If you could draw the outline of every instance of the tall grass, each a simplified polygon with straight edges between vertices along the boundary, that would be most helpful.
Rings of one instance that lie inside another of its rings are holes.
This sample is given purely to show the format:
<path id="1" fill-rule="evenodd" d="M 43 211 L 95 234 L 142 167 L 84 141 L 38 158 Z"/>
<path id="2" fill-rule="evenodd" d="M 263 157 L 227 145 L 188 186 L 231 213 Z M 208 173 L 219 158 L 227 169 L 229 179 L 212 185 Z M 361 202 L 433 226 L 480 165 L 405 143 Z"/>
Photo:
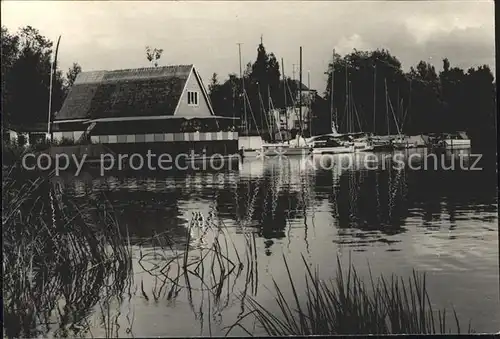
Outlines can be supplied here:
<path id="1" fill-rule="evenodd" d="M 2 221 L 3 251 L 4 335 L 8 337 L 32 337 L 49 334 L 77 336 L 88 330 L 84 325 L 91 310 L 103 300 L 102 289 L 107 288 L 106 299 L 115 296 L 122 299 L 123 293 L 130 284 L 131 254 L 126 239 L 121 236 L 109 207 L 94 201 L 78 204 L 51 184 L 50 177 L 42 176 L 38 173 L 27 173 L 13 168 L 4 174 L 2 185 L 2 202 L 3 206 Z"/>
<path id="2" fill-rule="evenodd" d="M 167 231 L 148 240 L 149 245 L 135 244 L 138 264 L 149 276 L 148 282 L 141 281 L 138 291 L 145 300 L 156 303 L 175 300 L 181 292 L 185 293 L 203 333 L 207 325 L 208 334 L 212 334 L 212 320 L 217 318 L 233 297 L 237 280 L 243 279 L 244 286 L 241 297 L 241 317 L 229 330 L 239 326 L 250 334 L 256 333 L 245 327 L 245 319 L 254 318 L 268 335 L 361 334 L 421 333 L 426 334 L 444 333 L 451 331 L 446 310 L 433 310 L 427 290 L 425 276 L 415 273 L 407 280 L 392 276 L 388 279 L 382 276 L 365 284 L 351 264 L 346 273 L 337 258 L 338 274 L 334 279 L 321 280 L 318 269 L 312 270 L 304 258 L 305 272 L 305 289 L 299 287 L 284 259 L 291 295 L 286 295 L 285 290 L 273 280 L 275 296 L 275 308 L 271 309 L 257 301 L 258 272 L 255 234 L 250 231 L 244 234 L 244 251 L 234 243 L 225 225 L 216 216 L 215 207 L 206 219 L 198 212 L 194 213 L 186 230 L 186 242 L 179 248 Z M 112 207 L 105 203 L 106 199 L 96 196 L 77 202 L 51 183 L 51 178 L 19 171 L 15 169 L 8 172 L 2 183 L 2 232 L 4 240 L 4 333 L 7 337 L 74 336 L 86 335 L 90 330 L 87 319 L 100 305 L 102 318 L 100 325 L 105 331 L 105 337 L 117 337 L 124 334 L 119 332 L 118 315 L 113 320 L 110 311 L 111 299 L 116 298 L 120 302 L 128 294 L 131 299 L 132 248 L 128 238 L 119 227 Z M 455 333 L 462 330 L 457 314 L 453 311 L 451 320 Z"/>
<path id="3" fill-rule="evenodd" d="M 234 290 L 237 281 L 241 280 L 245 287 L 244 295 L 250 287 L 252 292 L 256 290 L 257 278 L 255 272 L 255 240 L 245 240 L 245 252 L 240 253 L 227 228 L 216 216 L 213 210 L 206 219 L 200 212 L 194 212 L 186 230 L 186 242 L 181 248 L 175 248 L 173 239 L 166 233 L 160 234 L 146 241 L 155 240 L 152 248 L 141 248 L 138 263 L 141 268 L 153 278 L 148 289 L 142 280 L 140 288 L 143 299 L 156 303 L 163 300 L 173 301 L 183 292 L 200 326 L 200 333 L 207 333 L 212 336 L 212 320 L 221 318 L 221 314 L 236 294 Z"/>
<path id="4" fill-rule="evenodd" d="M 462 329 L 457 314 L 453 311 L 453 321 L 455 328 L 448 327 L 446 309 L 436 311 L 432 307 L 426 286 L 425 275 L 420 275 L 416 272 L 407 280 L 393 276 L 389 279 L 380 276 L 375 282 L 370 271 L 370 284 L 366 285 L 358 275 L 354 267 L 350 264 L 346 275 L 337 257 L 338 274 L 335 279 L 321 280 L 318 269 L 312 270 L 304 258 L 306 291 L 298 289 L 285 258 L 284 263 L 293 295 L 287 298 L 283 289 L 273 280 L 275 295 L 274 299 L 278 312 L 273 311 L 265 307 L 254 298 L 245 297 L 250 310 L 228 329 L 229 334 L 236 326 L 251 334 L 244 324 L 246 318 L 253 317 L 265 332 L 270 336 L 301 335 L 370 334 L 429 334 L 460 333 Z M 472 331 L 469 322 L 468 333 Z"/>
<path id="5" fill-rule="evenodd" d="M 244 254 L 239 253 L 224 224 L 217 218 L 213 210 L 207 219 L 198 212 L 193 215 L 186 230 L 186 240 L 184 245 L 177 244 L 167 231 L 144 240 L 150 246 L 143 246 L 137 242 L 132 249 L 126 230 L 119 226 L 112 208 L 101 195 L 96 193 L 75 199 L 54 182 L 51 175 L 23 171 L 15 166 L 4 172 L 2 200 L 3 204 L 2 227 L 4 242 L 4 290 L 5 318 L 4 335 L 8 337 L 65 336 L 86 336 L 94 328 L 107 337 L 116 337 L 124 334 L 120 329 L 118 318 L 121 314 L 111 314 L 110 308 L 114 297 L 120 303 L 124 297 L 141 297 L 151 302 L 174 301 L 182 291 L 187 294 L 187 299 L 204 332 L 206 326 L 211 334 L 211 321 L 219 315 L 233 297 L 236 281 L 241 278 L 245 279 L 245 286 L 251 286 L 252 292 L 257 284 L 254 269 L 256 257 L 254 237 L 247 236 L 246 244 L 254 245 L 251 249 L 246 248 Z M 139 265 L 149 276 L 142 274 L 136 290 L 132 291 L 132 262 L 135 257 Z M 100 308 L 100 324 L 89 325 L 89 318 Z M 153 286 L 146 288 L 143 279 L 153 280 Z M 125 332 L 129 335 L 132 328 L 126 328 Z"/>

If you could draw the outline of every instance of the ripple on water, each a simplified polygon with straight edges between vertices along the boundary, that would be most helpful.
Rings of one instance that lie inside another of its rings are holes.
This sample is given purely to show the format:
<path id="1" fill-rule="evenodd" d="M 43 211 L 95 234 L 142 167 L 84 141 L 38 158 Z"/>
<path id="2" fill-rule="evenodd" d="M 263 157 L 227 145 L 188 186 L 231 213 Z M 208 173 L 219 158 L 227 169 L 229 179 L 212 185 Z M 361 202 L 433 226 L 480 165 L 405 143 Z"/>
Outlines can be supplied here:
<path id="1" fill-rule="evenodd" d="M 303 276 L 302 254 L 332 274 L 336 255 L 351 253 L 360 269 L 365 271 L 368 260 L 374 273 L 410 274 L 412 268 L 429 273 L 430 291 L 441 307 L 452 301 L 459 313 L 477 320 L 476 330 L 488 332 L 500 328 L 498 296 L 498 228 L 496 188 L 483 177 L 469 173 L 409 171 L 404 172 L 374 171 L 305 170 L 303 164 L 291 158 L 285 164 L 269 166 L 264 160 L 258 163 L 243 162 L 241 171 L 213 174 L 200 172 L 163 178 L 115 178 L 105 185 L 96 181 L 91 186 L 94 192 L 103 192 L 120 213 L 118 220 L 126 224 L 133 239 L 144 239 L 167 230 L 180 250 L 187 241 L 186 230 L 194 211 L 206 215 L 214 210 L 230 233 L 229 245 L 245 253 L 246 239 L 253 234 L 256 238 L 256 269 L 259 276 L 257 300 L 269 303 L 272 298 L 262 292 L 272 285 L 272 277 L 287 285 L 283 270 L 282 253 L 287 254 L 292 271 Z M 136 335 L 143 336 L 165 335 L 165 328 L 175 327 L 169 334 L 184 336 L 199 334 L 186 319 L 195 319 L 186 299 L 181 294 L 176 304 L 157 303 L 154 308 L 137 297 L 136 305 L 143 305 L 135 312 Z M 238 302 L 231 301 L 222 313 L 223 319 L 234 319 L 241 311 Z M 153 256 L 152 243 L 141 246 L 142 254 Z M 241 291 L 246 287 L 236 280 L 236 290 Z M 148 281 L 147 292 L 154 287 L 154 281 Z M 78 186 L 76 195 L 82 197 L 83 188 Z"/>

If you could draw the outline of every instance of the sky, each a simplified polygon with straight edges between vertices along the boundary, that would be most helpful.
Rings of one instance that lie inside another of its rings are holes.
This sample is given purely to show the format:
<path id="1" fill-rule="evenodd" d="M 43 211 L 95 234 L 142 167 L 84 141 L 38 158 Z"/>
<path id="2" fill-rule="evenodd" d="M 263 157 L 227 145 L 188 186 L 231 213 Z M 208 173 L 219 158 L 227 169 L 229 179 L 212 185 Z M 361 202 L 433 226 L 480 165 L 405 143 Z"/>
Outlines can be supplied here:
<path id="1" fill-rule="evenodd" d="M 77 61 L 85 71 L 149 67 L 144 46 L 164 49 L 159 65 L 180 64 L 194 64 L 202 76 L 206 87 L 213 72 L 217 73 L 221 82 L 231 73 L 239 74 L 238 43 L 242 43 L 241 48 L 243 65 L 255 60 L 261 36 L 267 51 L 275 54 L 280 62 L 283 57 L 286 76 L 292 76 L 294 63 L 296 69 L 295 76 L 298 80 L 299 46 L 303 47 L 303 82 L 322 93 L 326 85 L 325 72 L 333 50 L 344 56 L 355 48 L 359 50 L 387 49 L 401 61 L 405 71 L 422 60 L 429 61 L 441 70 L 443 57 L 447 57 L 453 66 L 465 68 L 487 64 L 494 70 L 495 63 L 494 26 L 494 1 L 470 1 L 258 1 L 223 2 L 215 1 L 158 1 L 154 2 L 70 1 L 10 1 L 1 2 L 1 21 L 11 32 L 29 24 L 38 29 L 40 33 L 53 41 L 62 36 L 58 55 L 59 65 L 64 71 Z"/>

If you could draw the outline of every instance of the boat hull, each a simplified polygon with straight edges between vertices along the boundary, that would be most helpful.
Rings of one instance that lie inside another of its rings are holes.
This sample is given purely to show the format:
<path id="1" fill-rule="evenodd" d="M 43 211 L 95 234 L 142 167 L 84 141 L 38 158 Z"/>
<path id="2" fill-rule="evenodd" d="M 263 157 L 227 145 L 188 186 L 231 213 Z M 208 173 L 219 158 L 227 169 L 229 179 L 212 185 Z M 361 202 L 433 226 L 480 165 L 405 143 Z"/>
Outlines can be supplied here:
<path id="1" fill-rule="evenodd" d="M 394 143 L 393 146 L 394 149 L 406 149 L 417 148 L 417 145 L 410 143 L 406 143 L 402 142 L 400 143 Z"/>
<path id="2" fill-rule="evenodd" d="M 471 147 L 471 143 L 470 140 L 453 140 L 449 139 L 451 140 L 444 140 L 444 146 L 448 149 L 466 149 Z"/>
<path id="3" fill-rule="evenodd" d="M 370 152 L 374 150 L 374 147 L 369 145 L 356 146 L 355 144 L 354 148 L 354 152 Z"/>
<path id="4" fill-rule="evenodd" d="M 311 151 L 313 155 L 334 154 L 356 153 L 355 152 L 355 150 L 353 146 L 348 147 L 344 146 L 341 146 L 337 147 L 329 147 L 315 148 Z"/>
<path id="5" fill-rule="evenodd" d="M 277 145 L 263 145 L 261 149 L 261 154 L 268 156 L 276 156 L 280 155 L 287 156 L 304 156 L 310 153 L 310 147 L 295 147 L 287 145 Z"/>
<path id="6" fill-rule="evenodd" d="M 395 148 L 390 144 L 381 144 L 379 145 L 374 145 L 373 147 L 373 151 L 391 151 Z"/>

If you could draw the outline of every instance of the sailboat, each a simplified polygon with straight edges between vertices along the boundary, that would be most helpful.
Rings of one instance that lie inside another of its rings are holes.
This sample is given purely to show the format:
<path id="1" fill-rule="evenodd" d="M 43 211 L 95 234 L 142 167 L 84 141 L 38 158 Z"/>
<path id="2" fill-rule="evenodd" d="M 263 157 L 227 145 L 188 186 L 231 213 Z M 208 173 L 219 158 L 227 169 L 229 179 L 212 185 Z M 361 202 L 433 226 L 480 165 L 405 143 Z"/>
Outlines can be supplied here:
<path id="1" fill-rule="evenodd" d="M 296 155 L 300 155 L 304 156 L 310 153 L 310 147 L 307 142 L 302 136 L 301 133 L 297 133 L 296 137 L 292 140 L 277 142 L 266 143 L 262 144 L 261 151 L 263 155 L 268 156 L 283 155 L 287 156 Z M 281 138 L 281 130 L 279 122 L 277 122 L 274 114 L 271 114 L 271 118 L 269 123 L 270 130 L 274 130 L 274 125 Z M 283 70 L 283 80 L 285 91 L 285 101 L 287 95 L 286 91 L 287 87 L 287 81 Z M 269 112 L 272 113 L 272 100 L 269 103 Z M 302 62 L 302 47 L 300 47 L 300 59 Z M 293 102 L 293 109 L 295 112 L 295 105 Z M 286 111 L 287 121 L 288 122 L 288 113 Z M 302 69 L 302 63 L 300 63 L 300 69 Z M 303 108 L 299 107 L 300 111 Z M 271 100 L 269 95 L 269 100 Z M 300 119 L 301 123 L 302 119 Z M 287 127 L 288 130 L 288 123 Z"/>
<path id="2" fill-rule="evenodd" d="M 353 153 L 373 150 L 368 140 L 363 139 L 364 132 L 356 133 L 349 133 L 343 134 L 339 133 L 335 123 L 331 118 L 331 127 L 332 133 L 315 136 L 308 139 L 309 144 L 312 146 L 312 154 L 320 155 L 327 154 L 332 154 Z"/>
<path id="3" fill-rule="evenodd" d="M 387 137 L 383 137 L 375 135 L 376 133 L 376 96 L 377 82 L 376 80 L 377 72 L 376 63 L 374 66 L 374 72 L 373 95 L 373 135 L 371 139 L 372 146 L 374 151 L 389 151 L 393 150 L 393 146 L 389 134 L 389 128 L 387 133 L 388 133 Z M 387 105 L 387 92 L 386 94 L 386 107 Z M 388 115 L 387 117 L 388 120 Z M 388 114 L 388 110 L 387 113 Z"/>
<path id="4" fill-rule="evenodd" d="M 309 139 L 313 149 L 312 154 L 328 154 L 351 153 L 364 152 L 373 150 L 373 146 L 371 144 L 371 139 L 363 132 L 353 132 L 353 108 L 357 116 L 356 108 L 352 100 L 352 95 L 349 95 L 349 88 L 346 86 L 346 101 L 347 129 L 347 133 L 342 134 L 338 132 L 338 128 L 336 124 L 333 120 L 333 98 L 332 98 L 330 120 L 332 133 L 313 137 Z M 333 86 L 334 82 L 332 77 L 332 95 L 333 97 Z M 347 72 L 346 74 L 346 84 L 347 86 Z"/>
<path id="5" fill-rule="evenodd" d="M 242 70 L 241 43 L 237 43 L 238 47 L 239 55 L 239 67 L 242 90 L 240 94 L 243 100 L 244 122 L 243 126 L 244 128 L 244 135 L 240 134 L 239 137 L 239 142 L 240 156 L 244 157 L 249 156 L 255 156 L 260 149 L 263 142 L 255 120 L 255 117 L 252 110 L 245 87 L 245 81 Z M 254 122 L 258 132 L 258 136 L 254 136 L 250 135 L 249 121 L 247 111 L 247 107 L 250 111 L 250 114 Z"/>
<path id="6" fill-rule="evenodd" d="M 280 155 L 290 156 L 291 155 L 306 155 L 310 153 L 310 148 L 306 140 L 302 137 L 300 133 L 297 133 L 296 137 L 292 140 L 285 141 L 282 139 L 281 141 L 277 142 L 266 143 L 262 144 L 261 150 L 262 154 L 267 156 Z M 271 131 L 276 129 L 279 133 L 281 139 L 281 130 L 278 122 L 277 122 L 274 114 L 272 114 L 270 118 L 269 125 Z M 275 110 L 271 109 L 270 108 L 269 112 L 271 113 Z"/>
<path id="7" fill-rule="evenodd" d="M 402 126 L 400 127 L 396 118 L 392 104 L 389 98 L 389 103 L 391 107 L 391 110 L 396 127 L 398 131 L 398 135 L 392 142 L 394 149 L 403 149 L 416 148 L 418 144 L 414 143 L 410 142 L 410 141 L 407 136 L 403 135 L 402 132 Z M 398 107 L 398 111 L 399 113 L 399 109 Z"/>

